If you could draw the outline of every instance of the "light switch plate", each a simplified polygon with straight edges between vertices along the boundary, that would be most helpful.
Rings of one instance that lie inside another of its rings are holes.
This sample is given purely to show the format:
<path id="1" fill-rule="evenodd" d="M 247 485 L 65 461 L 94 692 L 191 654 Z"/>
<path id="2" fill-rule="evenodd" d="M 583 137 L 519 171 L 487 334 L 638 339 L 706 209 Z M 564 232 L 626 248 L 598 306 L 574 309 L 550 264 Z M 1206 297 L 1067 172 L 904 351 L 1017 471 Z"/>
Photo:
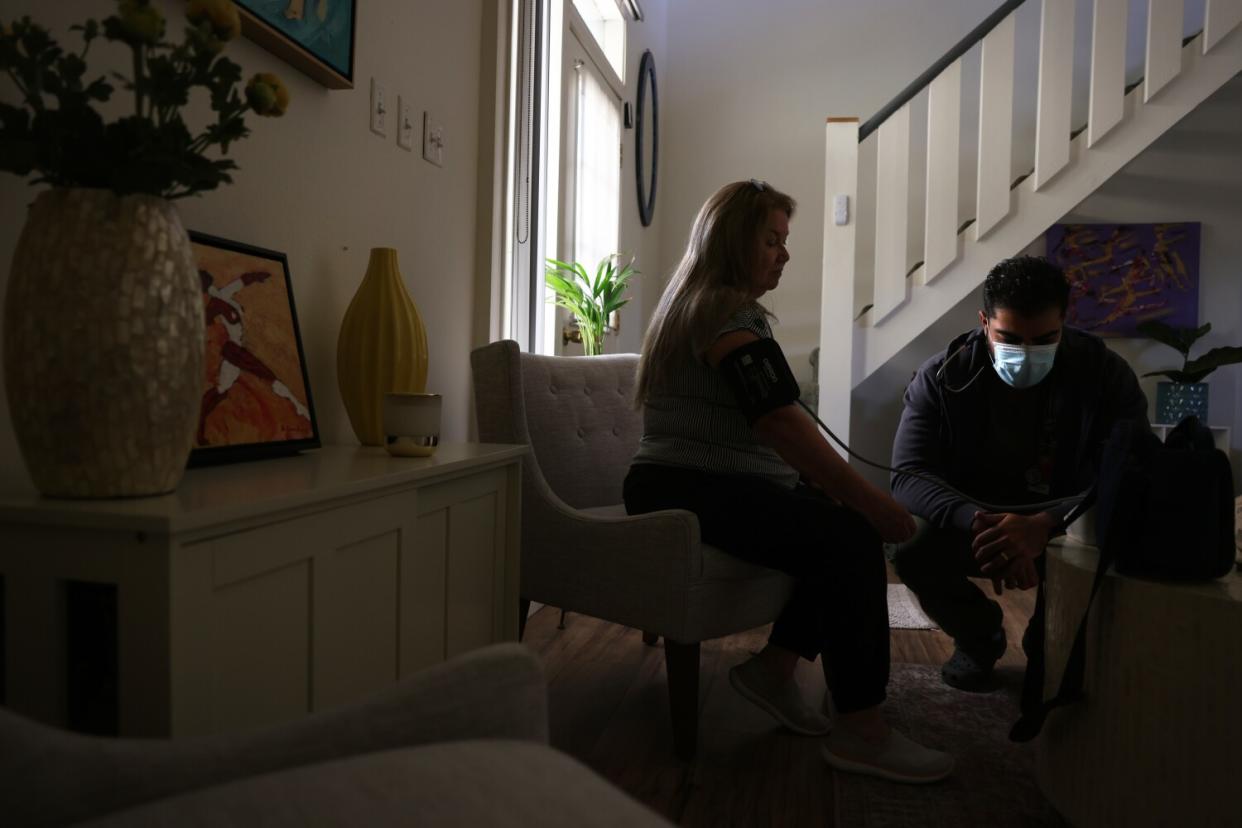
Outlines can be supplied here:
<path id="1" fill-rule="evenodd" d="M 423 147 L 423 156 L 425 160 L 438 166 L 443 166 L 444 139 L 444 129 L 442 124 L 434 120 L 430 112 L 424 112 Z"/>
<path id="2" fill-rule="evenodd" d="M 833 198 L 833 214 L 835 226 L 844 226 L 848 224 L 849 218 L 849 195 L 839 194 Z"/>
<path id="3" fill-rule="evenodd" d="M 388 118 L 388 99 L 385 85 L 372 78 L 371 83 L 370 114 L 370 130 L 381 137 L 386 137 Z"/>
<path id="4" fill-rule="evenodd" d="M 412 151 L 414 130 L 415 126 L 413 121 L 412 106 L 404 96 L 398 96 L 397 144 L 402 148 Z"/>

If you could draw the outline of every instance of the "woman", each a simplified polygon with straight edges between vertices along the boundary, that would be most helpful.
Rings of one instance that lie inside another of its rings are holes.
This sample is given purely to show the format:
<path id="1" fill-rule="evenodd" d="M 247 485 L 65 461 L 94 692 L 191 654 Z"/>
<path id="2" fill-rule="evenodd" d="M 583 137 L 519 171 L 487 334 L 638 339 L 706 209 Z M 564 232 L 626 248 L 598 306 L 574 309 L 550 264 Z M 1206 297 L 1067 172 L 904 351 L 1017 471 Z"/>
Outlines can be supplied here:
<path id="1" fill-rule="evenodd" d="M 828 733 L 830 723 L 802 699 L 792 676 L 799 656 L 813 661 L 820 654 L 837 718 L 823 751 L 830 766 L 904 782 L 931 782 L 949 775 L 953 762 L 948 755 L 922 747 L 889 728 L 880 714 L 888 680 L 889 656 L 885 566 L 880 543 L 905 541 L 915 532 L 912 517 L 886 493 L 861 478 L 820 435 L 813 421 L 790 398 L 782 401 L 779 392 L 758 404 L 734 378 L 739 365 L 750 365 L 775 349 L 765 309 L 756 300 L 778 286 L 788 256 L 786 242 L 795 205 L 791 197 L 755 180 L 726 185 L 707 200 L 696 218 L 686 251 L 655 312 L 645 338 L 636 387 L 636 403 L 644 407 L 644 436 L 623 487 L 627 510 L 633 514 L 672 508 L 688 509 L 698 516 L 704 542 L 745 560 L 787 572 L 795 578 L 794 595 L 774 625 L 768 644 L 760 654 L 729 671 L 732 686 L 791 731 L 809 736 Z M 774 358 L 788 372 L 778 352 Z"/>

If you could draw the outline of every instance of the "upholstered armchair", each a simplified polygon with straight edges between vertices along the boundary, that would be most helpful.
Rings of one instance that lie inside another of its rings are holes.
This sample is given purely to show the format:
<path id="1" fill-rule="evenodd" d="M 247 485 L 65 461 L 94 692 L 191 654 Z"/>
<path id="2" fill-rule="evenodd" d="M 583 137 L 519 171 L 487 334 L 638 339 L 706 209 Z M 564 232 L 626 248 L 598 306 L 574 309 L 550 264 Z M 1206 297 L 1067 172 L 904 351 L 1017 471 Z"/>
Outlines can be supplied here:
<path id="1" fill-rule="evenodd" d="M 0 708 L 0 826 L 226 826 L 261 825 L 270 828 L 311 825 L 560 826 L 614 828 L 670 825 L 571 757 L 547 746 L 547 687 L 540 663 L 525 647 L 510 643 L 474 650 L 420 672 L 352 704 L 257 730 L 172 740 L 91 737 L 42 725 Z"/>
<path id="2" fill-rule="evenodd" d="M 522 616 L 532 600 L 643 630 L 648 643 L 663 635 L 675 750 L 680 758 L 693 758 L 697 742 L 699 642 L 761 626 L 775 619 L 792 593 L 792 579 L 780 572 L 748 564 L 701 542 L 697 518 L 689 511 L 671 510 L 627 517 L 622 500 L 622 483 L 641 436 L 642 418 L 631 402 L 638 356 L 552 357 L 521 353 L 515 341 L 499 341 L 473 351 L 472 361 L 479 439 L 485 442 L 530 444 L 532 451 L 523 460 L 521 579 Z"/>

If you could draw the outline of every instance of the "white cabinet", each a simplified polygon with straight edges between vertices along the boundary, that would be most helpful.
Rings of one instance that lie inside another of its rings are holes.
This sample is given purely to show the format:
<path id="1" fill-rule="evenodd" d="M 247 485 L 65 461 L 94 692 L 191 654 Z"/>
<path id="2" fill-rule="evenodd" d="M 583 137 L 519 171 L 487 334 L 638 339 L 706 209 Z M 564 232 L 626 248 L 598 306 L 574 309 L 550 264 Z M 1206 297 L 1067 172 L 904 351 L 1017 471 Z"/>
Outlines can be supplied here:
<path id="1" fill-rule="evenodd" d="M 115 584 L 117 723 L 121 735 L 150 736 L 214 733 L 285 720 L 349 701 L 459 652 L 497 641 L 516 640 L 521 446 L 443 445 L 431 459 L 395 459 L 377 449 L 330 447 L 310 454 L 259 463 L 191 470 L 172 496 L 126 501 L 58 501 L 31 497 L 0 500 L 0 577 L 4 577 L 6 703 L 13 709 L 52 723 L 64 723 L 70 696 L 66 644 L 66 582 Z"/>

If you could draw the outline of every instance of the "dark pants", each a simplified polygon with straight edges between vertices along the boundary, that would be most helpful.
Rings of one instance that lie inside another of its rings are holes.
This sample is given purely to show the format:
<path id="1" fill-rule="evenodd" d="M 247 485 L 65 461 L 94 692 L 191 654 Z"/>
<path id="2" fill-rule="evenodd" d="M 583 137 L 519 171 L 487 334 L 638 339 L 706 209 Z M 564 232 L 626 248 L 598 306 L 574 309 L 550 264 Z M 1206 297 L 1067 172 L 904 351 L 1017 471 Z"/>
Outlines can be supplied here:
<path id="1" fill-rule="evenodd" d="M 752 475 L 720 475 L 654 464 L 632 465 L 623 486 L 627 512 L 634 514 L 673 508 L 689 510 L 697 515 L 703 542 L 746 561 L 788 573 L 796 580 L 793 595 L 773 627 L 769 642 L 811 660 L 822 654 L 824 671 L 837 711 L 848 713 L 877 705 L 884 701 L 889 671 L 889 636 L 887 618 L 886 576 L 880 537 L 860 515 L 831 501 L 819 491 L 802 486 L 789 490 Z"/>
<path id="2" fill-rule="evenodd" d="M 968 578 L 985 578 L 974 558 L 969 533 L 956 529 L 935 528 L 917 516 L 918 531 L 910 541 L 889 548 L 888 556 L 897 574 L 917 597 L 924 610 L 955 642 L 956 646 L 974 655 L 985 656 L 996 646 L 992 638 L 1001 631 L 1003 614 L 999 605 Z M 1043 605 L 1040 601 L 1023 638 L 1023 645 L 1029 656 L 1033 645 L 1032 635 L 1042 633 Z M 1043 557 L 1036 564 L 1041 580 L 1043 576 Z"/>

